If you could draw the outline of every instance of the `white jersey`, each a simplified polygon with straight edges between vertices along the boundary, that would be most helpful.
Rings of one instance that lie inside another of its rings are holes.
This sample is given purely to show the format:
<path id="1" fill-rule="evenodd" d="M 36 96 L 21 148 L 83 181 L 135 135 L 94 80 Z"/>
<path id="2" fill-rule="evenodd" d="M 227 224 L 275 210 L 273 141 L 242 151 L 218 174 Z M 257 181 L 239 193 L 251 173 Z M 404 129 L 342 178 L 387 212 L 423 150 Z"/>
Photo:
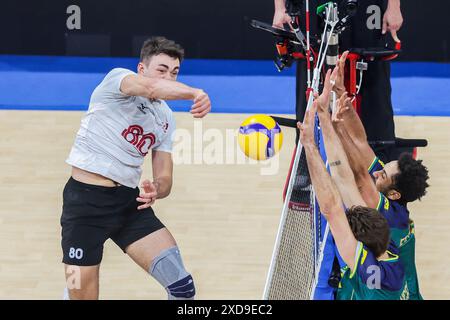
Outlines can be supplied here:
<path id="1" fill-rule="evenodd" d="M 167 152 L 172 152 L 172 134 L 175 128 L 175 123 L 172 112 L 165 102 L 161 100 L 150 100 L 144 97 L 126 96 L 120 90 L 121 81 L 125 76 L 136 73 L 126 69 L 117 68 L 110 71 L 92 93 L 88 110 L 83 118 L 72 149 L 66 162 L 71 165 L 87 171 L 101 175 L 126 186 L 134 188 L 139 184 L 142 172 L 141 166 L 147 153 L 152 149 Z"/>

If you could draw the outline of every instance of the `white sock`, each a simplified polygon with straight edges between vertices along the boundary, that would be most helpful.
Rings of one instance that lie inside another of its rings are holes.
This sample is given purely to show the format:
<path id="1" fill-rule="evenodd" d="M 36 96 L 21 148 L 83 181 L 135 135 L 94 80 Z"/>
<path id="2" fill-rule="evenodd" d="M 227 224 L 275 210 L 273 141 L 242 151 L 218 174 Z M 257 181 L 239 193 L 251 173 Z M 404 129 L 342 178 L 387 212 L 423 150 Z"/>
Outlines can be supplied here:
<path id="1" fill-rule="evenodd" d="M 63 298 L 63 300 L 70 300 L 69 291 L 67 287 L 64 289 Z"/>

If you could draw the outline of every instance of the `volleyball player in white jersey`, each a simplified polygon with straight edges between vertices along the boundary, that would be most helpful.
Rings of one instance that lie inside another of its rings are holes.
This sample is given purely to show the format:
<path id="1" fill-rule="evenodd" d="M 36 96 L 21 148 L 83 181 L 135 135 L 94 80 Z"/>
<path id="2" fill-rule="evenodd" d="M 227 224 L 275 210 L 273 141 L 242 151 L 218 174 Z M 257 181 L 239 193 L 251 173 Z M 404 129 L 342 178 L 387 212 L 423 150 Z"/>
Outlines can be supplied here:
<path id="1" fill-rule="evenodd" d="M 172 184 L 171 133 L 176 128 L 172 112 L 163 100 L 193 100 L 191 112 L 195 118 L 202 118 L 210 111 L 211 105 L 208 95 L 200 89 L 193 88 L 176 81 L 184 51 L 178 44 L 162 37 L 154 37 L 144 43 L 136 73 L 126 69 L 117 68 L 110 71 L 92 93 L 88 111 L 83 118 L 73 146 L 67 161 L 72 167 L 72 175 L 64 188 L 63 197 L 63 210 L 61 219 L 63 259 L 65 264 L 66 278 L 70 279 L 75 266 L 80 272 L 79 286 L 68 284 L 66 299 L 99 299 L 99 270 L 105 241 L 110 238 L 141 267 L 154 277 L 167 290 L 169 299 L 193 299 L 195 292 L 192 276 L 185 270 L 175 239 L 155 215 L 151 207 L 154 201 L 169 196 Z M 142 172 L 141 165 L 149 152 L 152 160 L 153 181 L 145 180 L 141 183 L 142 191 L 138 188 Z"/>

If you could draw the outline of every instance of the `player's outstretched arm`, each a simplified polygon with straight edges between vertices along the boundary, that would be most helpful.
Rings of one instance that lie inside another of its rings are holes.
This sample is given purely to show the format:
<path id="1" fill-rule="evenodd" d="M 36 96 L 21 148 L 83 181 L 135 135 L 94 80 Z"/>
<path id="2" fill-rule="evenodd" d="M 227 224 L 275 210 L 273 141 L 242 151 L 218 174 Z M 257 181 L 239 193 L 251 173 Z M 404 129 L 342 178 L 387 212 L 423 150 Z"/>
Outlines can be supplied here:
<path id="1" fill-rule="evenodd" d="M 350 162 L 352 169 L 362 166 L 367 170 L 375 158 L 375 154 L 369 145 L 365 133 L 364 128 L 360 119 L 353 107 L 351 102 L 351 98 L 347 97 L 347 93 L 344 93 L 340 98 L 334 111 L 333 122 L 334 127 L 343 145 Z M 348 144 L 348 140 L 343 139 L 344 134 L 352 139 L 352 143 Z"/>
<path id="2" fill-rule="evenodd" d="M 346 155 L 340 140 L 333 127 L 328 109 L 329 105 L 329 97 L 331 93 L 332 84 L 331 83 L 331 70 L 329 70 L 326 75 L 323 91 L 321 95 L 317 97 L 316 101 L 318 109 L 318 113 L 324 139 L 326 152 L 331 174 L 343 200 L 345 205 L 349 208 L 356 205 L 366 206 L 366 205 L 357 187 L 353 173 L 351 169 Z M 339 69 L 337 66 L 333 71 L 333 76 L 335 76 Z"/>
<path id="3" fill-rule="evenodd" d="M 336 108 L 333 113 L 333 123 L 341 143 L 344 149 L 354 176 L 358 189 L 366 205 L 371 208 L 377 208 L 380 198 L 380 196 L 373 181 L 368 172 L 369 166 L 375 157 L 373 152 L 369 145 L 365 141 L 362 146 L 357 146 L 354 139 L 350 136 L 346 126 L 339 125 L 343 122 L 350 121 L 340 116 L 346 112 L 354 112 L 354 111 L 349 98 L 344 94 L 340 98 Z M 355 114 L 359 122 L 359 117 Z"/>
<path id="4" fill-rule="evenodd" d="M 344 75 L 346 60 L 349 52 L 345 51 L 341 56 L 337 64 L 338 68 L 337 72 L 333 76 L 333 91 L 335 91 L 339 100 L 338 108 L 333 111 L 333 120 L 339 118 L 343 121 L 335 121 L 334 126 L 339 136 L 340 136 L 342 130 L 346 130 L 355 142 L 354 146 L 359 149 L 348 150 L 348 146 L 344 145 L 348 157 L 352 168 L 357 164 L 353 161 L 362 161 L 364 165 L 367 169 L 372 162 L 375 156 L 367 141 L 367 136 L 362 122 L 354 109 L 350 98 L 347 98 Z M 359 158 L 350 158 L 350 154 L 358 154 Z"/>
<path id="5" fill-rule="evenodd" d="M 354 165 L 352 167 L 356 184 L 361 195 L 364 201 L 368 207 L 377 209 L 378 203 L 379 205 L 380 195 L 368 171 L 368 167 L 365 162 L 357 158 L 363 156 L 357 151 L 358 149 L 354 142 L 346 130 L 342 130 L 340 136 L 340 140 L 345 147 L 348 157 Z"/>
<path id="6" fill-rule="evenodd" d="M 356 113 L 352 106 L 350 99 L 348 102 L 346 101 L 345 107 L 350 107 L 351 109 L 346 109 L 342 108 L 339 116 L 345 121 L 336 123 L 336 125 L 340 125 L 341 127 L 345 127 L 351 136 L 354 137 L 355 141 L 359 141 L 367 143 L 367 138 L 365 130 L 363 125 L 359 117 Z M 338 69 L 332 78 L 333 85 L 332 89 L 337 95 L 338 99 L 341 99 L 344 94 L 346 95 L 345 80 L 345 67 L 346 61 L 349 51 L 345 51 L 340 57 L 337 65 Z"/>
<path id="7" fill-rule="evenodd" d="M 123 94 L 130 96 L 142 96 L 151 99 L 174 100 L 193 100 L 202 90 L 190 87 L 180 82 L 158 78 L 151 78 L 143 76 L 139 74 L 132 74 L 123 78 L 121 82 L 120 89 Z"/>
<path id="8" fill-rule="evenodd" d="M 136 74 L 125 76 L 125 78 L 121 81 L 120 89 L 123 94 L 130 96 L 141 96 L 151 99 L 174 100 L 193 100 L 194 103 L 191 108 L 191 112 L 195 118 L 200 118 L 205 116 L 211 109 L 211 104 L 209 96 L 201 89 L 191 87 L 177 81 L 155 78 L 151 78 Z"/>
<path id="9" fill-rule="evenodd" d="M 311 177 L 312 183 L 321 211 L 325 216 L 329 222 L 330 228 L 341 256 L 353 271 L 355 258 L 357 243 L 349 224 L 342 205 L 342 201 L 338 191 L 327 171 L 314 141 L 314 121 L 315 111 L 317 107 L 317 101 L 315 101 L 311 109 L 306 112 L 304 124 L 299 124 L 301 134 L 300 139 L 306 153 L 308 168 Z"/>

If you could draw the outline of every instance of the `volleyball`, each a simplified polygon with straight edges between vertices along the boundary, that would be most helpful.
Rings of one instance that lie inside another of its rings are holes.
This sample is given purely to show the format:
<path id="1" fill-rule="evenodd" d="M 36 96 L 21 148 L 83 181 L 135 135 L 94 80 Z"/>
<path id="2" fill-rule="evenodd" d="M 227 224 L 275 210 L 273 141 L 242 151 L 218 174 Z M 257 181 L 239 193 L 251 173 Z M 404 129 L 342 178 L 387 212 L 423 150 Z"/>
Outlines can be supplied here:
<path id="1" fill-rule="evenodd" d="M 281 148 L 283 140 L 283 135 L 279 126 L 273 118 L 269 116 L 261 114 L 249 116 L 241 125 L 238 134 L 238 141 L 240 148 L 247 157 L 257 160 L 265 160 L 270 158 L 277 154 Z"/>

